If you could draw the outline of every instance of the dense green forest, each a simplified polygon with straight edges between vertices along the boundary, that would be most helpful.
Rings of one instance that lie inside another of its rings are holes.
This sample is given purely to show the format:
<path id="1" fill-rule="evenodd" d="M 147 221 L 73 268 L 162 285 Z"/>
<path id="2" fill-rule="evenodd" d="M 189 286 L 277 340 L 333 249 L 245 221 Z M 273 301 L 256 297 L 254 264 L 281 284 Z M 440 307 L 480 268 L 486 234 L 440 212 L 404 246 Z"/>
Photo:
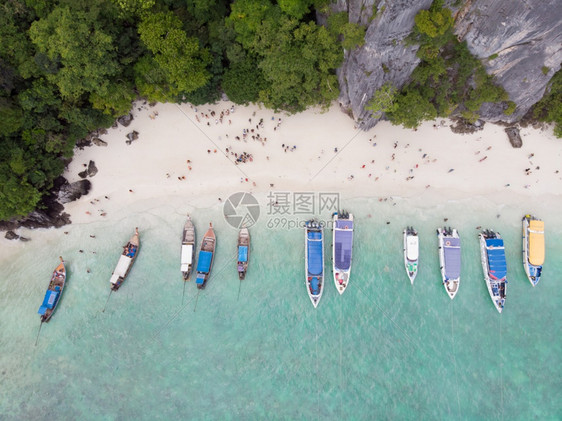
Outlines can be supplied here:
<path id="1" fill-rule="evenodd" d="M 63 172 L 65 159 L 70 158 L 77 141 L 96 129 L 110 126 L 117 117 L 127 113 L 135 99 L 141 97 L 151 101 L 204 103 L 217 101 L 222 91 L 237 104 L 260 102 L 273 109 L 297 112 L 313 105 L 327 106 L 340 95 L 336 71 L 342 62 L 344 51 L 363 45 L 366 27 L 350 23 L 346 12 L 332 13 L 328 0 L 5 0 L 0 9 L 0 220 L 25 215 L 37 207 L 42 196 L 52 188 L 53 180 Z M 451 15 L 436 2 L 431 10 L 419 14 L 411 41 L 421 44 L 419 56 L 422 61 L 412 77 L 412 82 L 399 92 L 390 85 L 384 85 L 370 103 L 374 113 L 386 113 L 393 123 L 413 127 L 423 119 L 449 114 L 462 105 L 466 118 L 474 118 L 482 101 L 506 101 L 505 92 L 493 84 L 480 63 L 471 56 L 465 45 L 453 39 Z M 549 108 L 562 100 L 554 95 L 536 114 L 560 123 L 560 111 L 554 115 Z M 326 25 L 316 24 L 317 11 L 326 17 Z M 512 105 L 506 102 L 506 114 Z M 469 77 L 477 82 L 467 84 Z"/>

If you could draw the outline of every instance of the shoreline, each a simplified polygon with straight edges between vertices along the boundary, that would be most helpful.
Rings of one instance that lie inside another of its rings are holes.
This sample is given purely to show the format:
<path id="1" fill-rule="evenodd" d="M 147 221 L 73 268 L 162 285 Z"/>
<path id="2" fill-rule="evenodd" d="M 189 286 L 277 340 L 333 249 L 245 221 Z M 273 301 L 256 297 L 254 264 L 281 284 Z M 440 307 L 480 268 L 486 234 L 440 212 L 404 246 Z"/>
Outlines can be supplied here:
<path id="1" fill-rule="evenodd" d="M 356 128 L 353 121 L 334 104 L 327 112 L 312 110 L 288 116 L 255 106 L 238 106 L 226 101 L 196 107 L 186 104 L 157 104 L 152 107 L 142 102 L 135 103 L 132 112 L 134 119 L 128 127 L 119 125 L 100 137 L 108 146 L 91 146 L 76 150 L 72 161 L 63 174 L 71 183 L 82 179 L 77 175 L 91 159 L 99 169 L 95 177 L 88 177 L 93 186 L 87 195 L 65 205 L 64 212 L 69 213 L 73 225 L 107 220 L 133 206 L 138 210 L 185 197 L 185 208 L 205 209 L 220 205 L 230 194 L 240 191 L 266 196 L 268 192 L 336 192 L 346 199 L 356 198 L 408 200 L 420 208 L 472 198 L 490 200 L 498 205 L 516 205 L 527 199 L 530 208 L 546 208 L 541 203 L 548 202 L 551 209 L 562 202 L 562 194 L 552 193 L 562 190 L 562 145 L 551 130 L 538 130 L 528 127 L 521 129 L 522 149 L 512 147 L 502 126 L 487 123 L 483 130 L 470 134 L 455 134 L 449 128 L 451 121 L 425 122 L 415 131 L 382 122 L 366 132 Z M 134 130 L 140 137 L 127 146 L 126 135 Z M 241 154 L 246 162 L 233 163 Z"/>

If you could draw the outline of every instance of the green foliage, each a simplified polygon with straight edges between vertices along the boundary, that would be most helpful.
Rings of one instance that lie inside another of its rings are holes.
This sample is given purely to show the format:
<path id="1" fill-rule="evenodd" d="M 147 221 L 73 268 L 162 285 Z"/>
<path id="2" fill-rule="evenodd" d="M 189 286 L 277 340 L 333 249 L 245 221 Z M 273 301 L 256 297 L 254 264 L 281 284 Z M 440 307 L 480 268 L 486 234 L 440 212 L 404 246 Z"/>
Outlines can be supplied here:
<path id="1" fill-rule="evenodd" d="M 452 15 L 451 10 L 447 8 L 435 8 L 433 7 L 429 10 L 422 10 L 415 16 L 415 27 L 417 31 L 430 37 L 433 38 L 443 35 L 452 27 L 454 21 Z"/>
<path id="2" fill-rule="evenodd" d="M 504 114 L 507 116 L 511 115 L 516 110 L 516 106 L 515 102 L 511 101 L 507 101 L 508 106 L 507 107 L 504 111 Z"/>
<path id="3" fill-rule="evenodd" d="M 338 97 L 339 93 L 337 78 L 335 74 L 335 70 L 343 59 L 342 51 L 338 47 L 336 40 L 329 34 L 325 27 L 319 26 L 313 23 L 299 23 L 292 19 L 284 17 L 278 22 L 269 22 L 260 33 L 260 48 L 254 51 L 262 51 L 262 57 L 259 67 L 262 71 L 265 79 L 268 83 L 268 87 L 260 92 L 260 99 L 267 107 L 287 110 L 292 112 L 301 111 L 309 106 L 319 104 L 326 106 Z"/>
<path id="4" fill-rule="evenodd" d="M 533 108 L 533 116 L 543 122 L 554 123 L 554 133 L 557 137 L 562 138 L 562 70 L 559 69 L 554 75 L 550 81 L 544 96 Z"/>
<path id="5" fill-rule="evenodd" d="M 432 103 L 421 95 L 419 91 L 413 90 L 395 96 L 395 110 L 387 113 L 390 121 L 396 125 L 401 124 L 407 128 L 415 128 L 424 120 L 430 120 L 437 117 L 437 111 Z"/>
<path id="6" fill-rule="evenodd" d="M 11 176 L 4 171 L 0 171 L 0 220 L 5 220 L 15 216 L 23 216 L 33 211 L 42 196 L 39 191 L 27 182 L 14 176 Z"/>
<path id="7" fill-rule="evenodd" d="M 0 98 L 0 135 L 6 136 L 18 131 L 23 125 L 23 111 L 18 107 L 13 104 L 8 103 L 7 101 Z"/>
<path id="8" fill-rule="evenodd" d="M 497 58 L 498 56 L 498 54 L 496 53 L 493 54 L 488 57 L 488 60 L 493 60 Z"/>
<path id="9" fill-rule="evenodd" d="M 547 75 L 550 70 L 551 69 L 547 66 L 542 66 L 541 70 L 543 74 L 543 75 Z"/>
<path id="10" fill-rule="evenodd" d="M 198 38 L 188 36 L 182 28 L 182 21 L 172 12 L 148 14 L 141 22 L 138 29 L 141 40 L 154 55 L 154 59 L 164 74 L 166 81 L 181 93 L 189 93 L 205 85 L 210 79 L 211 75 L 205 67 L 212 61 L 208 50 L 200 47 Z"/>
<path id="11" fill-rule="evenodd" d="M 282 11 L 286 14 L 299 20 L 303 18 L 303 16 L 309 13 L 311 5 L 313 4 L 313 0 L 277 0 L 277 3 Z"/>
<path id="12" fill-rule="evenodd" d="M 89 13 L 82 11 L 71 11 L 69 7 L 56 7 L 46 18 L 33 22 L 29 30 L 29 35 L 39 52 L 46 54 L 51 63 L 56 63 L 58 71 L 46 74 L 47 80 L 56 85 L 64 99 L 77 100 L 82 94 L 95 92 L 102 96 L 106 94 L 110 81 L 119 71 L 119 67 L 113 43 L 113 38 L 93 21 Z"/>
<path id="13" fill-rule="evenodd" d="M 387 82 L 378 89 L 374 94 L 372 98 L 369 102 L 365 107 L 365 109 L 372 111 L 375 117 L 379 117 L 383 113 L 391 113 L 396 111 L 398 106 L 395 99 L 396 98 L 397 90 L 391 82 Z"/>
<path id="14" fill-rule="evenodd" d="M 336 37 L 341 36 L 341 41 L 343 49 L 350 50 L 362 46 L 365 42 L 365 36 L 366 28 L 361 25 L 354 23 L 349 23 L 348 12 L 340 12 L 329 15 L 327 20 L 329 32 Z"/>
<path id="15" fill-rule="evenodd" d="M 108 87 L 106 95 L 102 96 L 95 92 L 92 93 L 89 98 L 90 102 L 94 108 L 103 111 L 104 113 L 116 118 L 117 117 L 127 114 L 131 108 L 131 104 L 136 96 L 133 90 L 132 83 L 128 83 L 123 81 L 117 81 Z"/>
<path id="16" fill-rule="evenodd" d="M 238 104 L 246 104 L 258 101 L 260 92 L 268 87 L 262 72 L 258 67 L 256 60 L 248 59 L 233 64 L 226 71 L 223 78 L 222 87 L 224 91 L 230 100 Z"/>

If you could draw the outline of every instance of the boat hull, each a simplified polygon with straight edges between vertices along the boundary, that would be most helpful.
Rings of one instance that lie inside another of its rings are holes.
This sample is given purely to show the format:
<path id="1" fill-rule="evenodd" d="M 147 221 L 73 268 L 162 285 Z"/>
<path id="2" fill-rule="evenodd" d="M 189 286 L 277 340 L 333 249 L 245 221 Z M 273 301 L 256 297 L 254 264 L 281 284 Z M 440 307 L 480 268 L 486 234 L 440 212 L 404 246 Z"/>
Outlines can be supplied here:
<path id="1" fill-rule="evenodd" d="M 333 217 L 332 260 L 333 273 L 336 289 L 341 296 L 344 293 L 349 284 L 351 270 L 352 260 L 353 235 L 354 223 L 353 214 L 340 215 L 336 212 Z M 338 252 L 336 244 L 340 243 L 343 241 L 349 242 L 345 245 L 349 246 L 349 263 L 345 262 L 345 264 L 340 266 L 337 262 L 341 259 L 336 258 Z M 350 238 L 343 239 L 338 238 L 346 233 L 351 233 Z M 348 267 L 340 267 L 344 265 Z"/>
<path id="2" fill-rule="evenodd" d="M 237 268 L 239 280 L 244 280 L 247 272 L 249 262 L 250 252 L 250 239 L 249 230 L 246 228 L 242 228 L 239 233 L 238 242 L 238 255 Z"/>
<path id="3" fill-rule="evenodd" d="M 66 282 L 66 270 L 64 262 L 61 257 L 61 262 L 53 272 L 46 294 L 49 294 L 49 291 L 56 293 L 56 297 L 53 303 L 51 308 L 45 308 L 43 313 L 40 318 L 42 323 L 48 323 L 51 319 L 59 305 L 64 289 Z M 39 311 L 40 313 L 43 307 L 42 305 Z"/>
<path id="4" fill-rule="evenodd" d="M 128 275 L 140 251 L 140 238 L 137 228 L 134 235 L 130 239 L 128 243 L 124 246 L 124 250 L 120 257 L 120 258 L 110 280 L 111 291 L 117 291 L 121 287 Z"/>
<path id="5" fill-rule="evenodd" d="M 324 237 L 322 227 L 315 221 L 308 221 L 305 230 L 305 275 L 306 273 L 305 283 L 308 295 L 314 307 L 317 307 L 323 294 L 324 284 Z M 309 233 L 317 233 L 312 235 L 319 238 L 310 240 Z M 309 254 L 309 246 L 314 254 Z M 312 241 L 315 243 L 311 244 Z"/>
<path id="6" fill-rule="evenodd" d="M 417 238 L 417 232 L 412 228 L 410 229 L 405 229 L 403 232 L 403 243 L 404 261 L 406 272 L 411 283 L 413 285 L 415 279 L 417 275 L 418 268 L 418 264 L 419 246 Z M 408 258 L 413 255 L 417 258 Z M 414 242 L 412 237 L 416 237 Z"/>
<path id="7" fill-rule="evenodd" d="M 216 237 L 211 223 L 210 226 L 203 238 L 199 254 L 196 285 L 198 289 L 205 289 L 207 282 L 209 279 L 213 265 L 216 247 Z M 201 262 L 205 260 L 204 266 L 200 266 Z"/>
<path id="8" fill-rule="evenodd" d="M 539 283 L 542 272 L 543 265 L 532 265 L 529 260 L 530 252 L 529 248 L 530 220 L 540 220 L 531 215 L 525 215 L 522 220 L 522 257 L 524 269 L 527 277 L 532 286 L 535 287 Z"/>
<path id="9" fill-rule="evenodd" d="M 439 228 L 437 231 L 438 239 L 438 246 L 440 265 L 440 270 L 441 272 L 443 285 L 450 299 L 454 299 L 454 298 L 458 292 L 460 285 L 460 270 L 457 276 L 449 276 L 446 264 L 445 247 L 449 246 L 447 242 L 456 241 L 452 239 L 458 239 L 460 242 L 460 238 L 456 229 L 449 229 L 450 235 L 443 229 Z"/>
<path id="10" fill-rule="evenodd" d="M 191 218 L 188 214 L 187 220 L 184 226 L 182 240 L 182 246 L 180 258 L 182 276 L 184 281 L 188 281 L 193 270 L 193 264 L 195 257 L 195 251 L 196 237 L 195 228 L 191 220 Z"/>
<path id="11" fill-rule="evenodd" d="M 503 297 L 499 295 L 494 292 L 494 284 L 500 284 L 497 282 L 491 280 L 490 274 L 488 258 L 486 242 L 486 237 L 483 233 L 479 233 L 479 237 L 481 257 L 481 262 L 483 270 L 484 278 L 490 297 L 496 310 L 501 314 L 503 310 L 505 303 L 506 283 L 503 283 Z M 501 238 L 496 232 L 497 238 Z"/>

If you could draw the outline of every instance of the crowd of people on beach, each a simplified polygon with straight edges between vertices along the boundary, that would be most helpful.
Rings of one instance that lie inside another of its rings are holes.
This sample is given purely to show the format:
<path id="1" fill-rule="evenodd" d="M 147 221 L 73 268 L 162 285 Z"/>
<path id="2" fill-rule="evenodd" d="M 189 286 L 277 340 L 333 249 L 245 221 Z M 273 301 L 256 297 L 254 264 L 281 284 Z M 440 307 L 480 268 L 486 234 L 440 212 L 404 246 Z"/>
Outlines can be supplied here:
<path id="1" fill-rule="evenodd" d="M 279 160 L 279 156 L 275 153 L 263 155 L 249 145 L 259 143 L 264 147 L 269 143 L 280 146 L 284 153 L 301 151 L 296 143 L 281 143 L 281 139 L 286 142 L 278 133 L 282 125 L 282 118 L 271 115 L 271 111 L 264 110 L 265 115 L 259 116 L 260 110 L 252 111 L 250 116 L 246 110 L 237 113 L 236 105 L 230 105 L 220 108 L 215 105 L 206 105 L 204 111 L 193 105 L 189 105 L 191 112 L 182 112 L 198 125 L 215 147 L 207 149 L 207 155 L 225 156 L 235 165 L 254 163 L 256 159 Z M 428 173 L 426 169 L 422 174 L 421 169 L 437 162 L 437 155 L 442 161 L 442 156 L 426 148 L 414 147 L 399 139 L 386 139 L 380 140 L 374 135 L 359 141 L 367 141 L 374 149 L 364 156 L 365 160 L 359 163 L 358 171 L 342 175 L 343 181 L 350 182 L 369 180 L 376 182 L 385 177 L 387 183 L 391 180 L 398 182 L 409 182 L 414 185 L 418 184 L 426 189 L 431 187 L 424 178 Z M 346 139 L 334 139 L 335 146 L 324 143 L 319 145 L 320 153 L 308 158 L 309 160 L 316 156 L 321 165 L 339 162 L 338 156 L 346 151 Z M 474 163 L 482 163 L 490 158 L 485 152 L 492 150 L 492 145 L 480 145 L 482 146 L 474 149 Z M 529 165 L 524 170 L 525 176 L 531 176 L 542 167 L 533 163 L 534 153 L 528 155 Z M 165 174 L 166 178 L 181 181 L 189 181 L 186 173 L 175 174 L 171 171 Z M 157 110 L 145 104 L 142 108 L 148 110 L 150 119 L 154 119 L 159 115 Z M 186 161 L 187 171 L 191 172 L 195 167 L 190 156 Z M 256 181 L 244 175 L 240 181 L 257 186 Z M 334 155 L 328 156 L 323 148 L 333 148 Z M 96 213 L 100 216 L 106 216 L 107 212 L 99 208 Z M 528 189 L 539 180 L 534 180 L 522 187 Z M 477 145 L 484 140 L 480 137 L 470 141 Z M 449 168 L 444 171 L 444 175 L 453 173 L 456 168 Z M 216 134 L 216 129 L 209 130 L 215 126 L 224 132 Z M 305 154 L 311 150 L 308 144 L 303 149 Z M 513 184 L 503 182 L 502 186 L 509 187 Z M 442 120 L 438 127 L 447 127 Z M 95 211 L 91 209 L 85 213 L 92 215 Z M 248 147 L 239 147 L 243 143 L 248 143 Z M 92 206 L 98 204 L 91 201 Z"/>

